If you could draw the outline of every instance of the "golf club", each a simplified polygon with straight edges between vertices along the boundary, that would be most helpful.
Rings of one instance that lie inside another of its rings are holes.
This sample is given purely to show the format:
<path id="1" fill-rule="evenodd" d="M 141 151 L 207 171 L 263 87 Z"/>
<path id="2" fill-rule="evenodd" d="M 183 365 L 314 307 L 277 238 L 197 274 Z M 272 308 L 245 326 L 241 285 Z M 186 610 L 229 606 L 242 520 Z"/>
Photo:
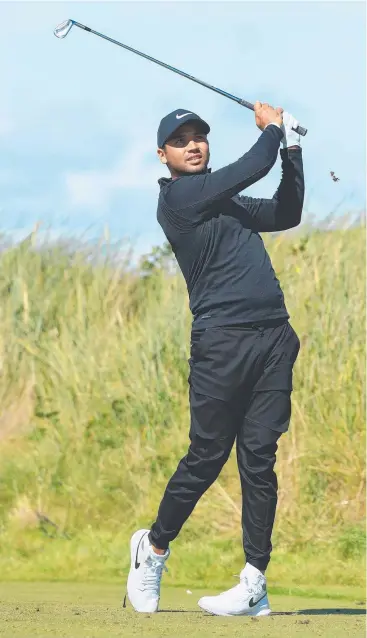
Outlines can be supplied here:
<path id="1" fill-rule="evenodd" d="M 254 111 L 254 105 L 251 103 L 245 100 L 235 96 L 223 90 L 206 83 L 190 75 L 154 58 L 135 49 L 119 42 L 84 25 L 71 19 L 68 19 L 57 26 L 54 30 L 54 35 L 61 39 L 66 37 L 74 25 L 84 30 L 94 34 L 144 58 L 168 69 L 207 88 L 228 98 L 249 109 Z M 307 131 L 308 130 L 299 125 L 295 130 L 295 131 L 302 136 L 306 135 Z"/>

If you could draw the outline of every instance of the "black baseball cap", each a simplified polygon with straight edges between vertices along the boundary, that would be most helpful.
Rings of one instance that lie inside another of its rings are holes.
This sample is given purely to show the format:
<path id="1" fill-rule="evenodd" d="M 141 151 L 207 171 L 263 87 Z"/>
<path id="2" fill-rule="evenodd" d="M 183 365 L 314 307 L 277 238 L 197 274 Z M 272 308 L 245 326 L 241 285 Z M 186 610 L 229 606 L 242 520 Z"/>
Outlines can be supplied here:
<path id="1" fill-rule="evenodd" d="M 206 134 L 210 132 L 210 127 L 201 117 L 187 109 L 176 109 L 161 120 L 158 130 L 157 137 L 157 142 L 158 148 L 162 148 L 165 143 L 174 132 L 183 124 L 185 124 L 190 121 L 197 121 L 201 123 L 203 131 Z"/>

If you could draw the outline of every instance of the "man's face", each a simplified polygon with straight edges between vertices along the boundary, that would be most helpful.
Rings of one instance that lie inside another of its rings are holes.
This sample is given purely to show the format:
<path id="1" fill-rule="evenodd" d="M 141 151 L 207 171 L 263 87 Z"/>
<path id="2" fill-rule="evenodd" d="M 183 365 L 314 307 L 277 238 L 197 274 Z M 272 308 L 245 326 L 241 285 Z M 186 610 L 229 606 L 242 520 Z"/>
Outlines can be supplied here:
<path id="1" fill-rule="evenodd" d="M 170 139 L 166 141 L 163 149 L 158 149 L 157 153 L 162 163 L 166 164 L 172 176 L 177 177 L 186 174 L 193 174 L 202 172 L 207 168 L 210 156 L 207 135 L 203 133 L 199 123 L 193 121 L 184 124 L 176 130 Z"/>

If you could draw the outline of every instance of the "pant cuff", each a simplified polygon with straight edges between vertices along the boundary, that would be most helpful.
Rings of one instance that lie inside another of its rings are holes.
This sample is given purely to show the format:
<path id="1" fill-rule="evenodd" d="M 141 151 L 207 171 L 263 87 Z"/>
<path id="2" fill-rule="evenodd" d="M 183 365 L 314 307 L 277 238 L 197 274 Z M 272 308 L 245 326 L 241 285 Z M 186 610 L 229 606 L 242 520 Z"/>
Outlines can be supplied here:
<path id="1" fill-rule="evenodd" d="M 250 563 L 251 565 L 261 571 L 265 571 L 267 568 L 270 561 L 270 558 L 258 559 L 254 559 L 248 556 L 246 558 L 246 562 Z"/>
<path id="2" fill-rule="evenodd" d="M 167 551 L 168 547 L 168 544 L 166 544 L 159 542 L 159 538 L 158 540 L 153 539 L 152 536 L 152 532 L 150 531 L 148 535 L 148 539 L 150 544 L 154 546 L 154 547 L 163 551 Z"/>

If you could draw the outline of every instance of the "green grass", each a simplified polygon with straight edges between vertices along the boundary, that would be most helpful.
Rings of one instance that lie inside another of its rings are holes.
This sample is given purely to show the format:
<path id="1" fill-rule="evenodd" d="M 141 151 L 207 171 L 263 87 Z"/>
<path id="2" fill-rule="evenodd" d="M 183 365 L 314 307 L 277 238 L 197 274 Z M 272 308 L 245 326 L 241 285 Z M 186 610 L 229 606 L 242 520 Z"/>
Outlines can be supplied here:
<path id="1" fill-rule="evenodd" d="M 185 285 L 181 275 L 170 276 L 161 268 L 152 267 L 145 279 L 128 270 L 124 257 L 117 265 L 108 260 L 93 265 L 80 251 L 69 256 L 59 249 L 32 251 L 34 238 L 0 255 L 0 572 L 2 579 L 120 581 L 126 568 L 128 536 L 137 528 L 151 526 L 167 481 L 187 449 L 189 418 L 187 388 L 190 316 Z M 309 591 L 316 588 L 365 586 L 365 270 L 365 228 L 343 230 L 263 237 L 284 291 L 291 322 L 301 339 L 301 350 L 295 369 L 291 430 L 280 440 L 277 464 L 279 500 L 273 539 L 274 550 L 269 570 L 269 584 L 280 591 Z M 173 548 L 168 585 L 191 583 L 194 587 L 227 585 L 232 573 L 239 573 L 243 563 L 240 528 L 240 486 L 233 454 L 218 480 L 203 497 Z"/>
<path id="2" fill-rule="evenodd" d="M 229 636 L 239 638 L 249 634 L 255 638 L 265 638 L 284 635 L 300 638 L 319 636 L 326 638 L 362 638 L 365 634 L 365 600 L 351 600 L 341 603 L 335 600 L 311 598 L 306 600 L 297 597 L 271 596 L 272 617 L 254 619 L 243 617 L 231 618 L 215 617 L 201 611 L 196 602 L 204 594 L 217 593 L 213 591 L 190 590 L 162 588 L 160 611 L 156 614 L 136 614 L 129 605 L 124 610 L 122 603 L 124 592 L 121 587 L 111 585 L 69 584 L 0 584 L 0 633 L 3 638 L 28 638 L 48 636 L 70 638 L 92 638 L 120 636 L 127 638 L 135 636 L 153 637 L 174 636 L 181 637 L 188 634 L 194 638 L 203 638 Z"/>

